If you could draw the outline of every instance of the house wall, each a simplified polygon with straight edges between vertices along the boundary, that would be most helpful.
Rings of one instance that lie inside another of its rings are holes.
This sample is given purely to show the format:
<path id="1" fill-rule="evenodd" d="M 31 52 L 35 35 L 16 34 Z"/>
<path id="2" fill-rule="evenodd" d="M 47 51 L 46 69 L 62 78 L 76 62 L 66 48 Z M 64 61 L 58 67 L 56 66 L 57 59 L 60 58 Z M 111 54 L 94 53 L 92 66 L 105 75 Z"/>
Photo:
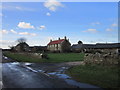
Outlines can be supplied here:
<path id="1" fill-rule="evenodd" d="M 18 52 L 27 51 L 29 51 L 29 46 L 25 45 L 23 47 L 19 45 L 20 46 L 16 46 L 14 50 Z"/>
<path id="2" fill-rule="evenodd" d="M 56 51 L 60 51 L 61 49 L 61 44 L 54 44 L 52 45 L 48 45 L 47 48 L 48 50 L 53 52 Z"/>
<path id="3" fill-rule="evenodd" d="M 20 48 L 20 46 L 16 46 L 15 49 L 15 51 L 21 51 Z"/>
<path id="4" fill-rule="evenodd" d="M 61 43 L 61 52 L 69 52 L 71 49 L 71 45 L 69 41 L 67 40 L 65 40 L 65 41 Z"/>

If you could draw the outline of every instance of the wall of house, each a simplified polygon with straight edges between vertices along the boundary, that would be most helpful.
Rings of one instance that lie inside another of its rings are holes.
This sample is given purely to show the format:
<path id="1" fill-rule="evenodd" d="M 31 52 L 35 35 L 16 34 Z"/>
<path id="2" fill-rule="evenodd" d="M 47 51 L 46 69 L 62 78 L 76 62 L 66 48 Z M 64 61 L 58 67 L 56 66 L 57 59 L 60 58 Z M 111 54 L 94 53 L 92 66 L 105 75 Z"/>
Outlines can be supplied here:
<path id="1" fill-rule="evenodd" d="M 21 51 L 20 48 L 20 46 L 16 46 L 15 49 L 15 51 Z"/>
<path id="2" fill-rule="evenodd" d="M 83 52 L 83 49 L 81 48 L 71 48 L 71 51 L 74 52 L 78 53 L 79 52 Z"/>
<path id="3" fill-rule="evenodd" d="M 25 45 L 22 47 L 20 45 L 15 47 L 15 51 L 20 52 L 25 51 L 29 51 L 29 46 Z"/>
<path id="4" fill-rule="evenodd" d="M 55 44 L 51 45 L 49 45 L 48 44 L 47 49 L 53 52 L 56 51 L 61 51 L 61 44 Z"/>
<path id="5" fill-rule="evenodd" d="M 69 52 L 71 49 L 71 43 L 70 45 L 69 41 L 65 40 L 65 41 L 61 43 L 61 52 Z"/>

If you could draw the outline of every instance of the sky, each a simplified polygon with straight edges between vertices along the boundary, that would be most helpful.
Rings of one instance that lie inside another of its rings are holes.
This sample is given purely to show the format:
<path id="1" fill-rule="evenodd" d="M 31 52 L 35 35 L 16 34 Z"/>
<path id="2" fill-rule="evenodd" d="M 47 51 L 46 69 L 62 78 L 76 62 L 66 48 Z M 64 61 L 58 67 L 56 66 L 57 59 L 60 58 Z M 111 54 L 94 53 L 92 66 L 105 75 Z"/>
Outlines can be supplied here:
<path id="1" fill-rule="evenodd" d="M 71 44 L 75 44 L 80 40 L 84 43 L 94 44 L 97 43 L 117 43 L 118 41 L 118 3 L 116 2 L 59 2 L 55 0 L 49 0 L 46 2 L 6 2 L 2 3 L 2 8 L 0 5 L 0 9 L 2 9 L 2 12 L 0 12 L 0 17 L 2 17 L 2 22 L 1 29 L 0 33 L 2 34 L 0 41 L 1 44 L 2 42 L 1 48 L 9 48 L 9 46 L 13 46 L 17 44 L 16 40 L 19 38 L 23 37 L 27 39 L 27 43 L 31 46 L 45 46 L 49 43 L 50 39 L 55 40 L 57 40 L 60 36 L 61 40 L 65 36 L 68 38 Z M 50 1 L 55 1 L 53 2 Z"/>

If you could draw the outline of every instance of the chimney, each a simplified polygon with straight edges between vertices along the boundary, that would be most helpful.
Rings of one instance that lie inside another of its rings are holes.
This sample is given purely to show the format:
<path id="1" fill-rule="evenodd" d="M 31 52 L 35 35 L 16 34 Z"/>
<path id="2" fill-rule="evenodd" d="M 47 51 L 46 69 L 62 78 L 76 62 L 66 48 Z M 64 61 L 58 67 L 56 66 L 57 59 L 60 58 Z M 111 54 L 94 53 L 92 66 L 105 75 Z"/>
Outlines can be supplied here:
<path id="1" fill-rule="evenodd" d="M 50 39 L 50 42 L 52 42 L 52 39 Z"/>
<path id="2" fill-rule="evenodd" d="M 67 39 L 65 35 L 64 39 L 66 40 Z"/>
<path id="3" fill-rule="evenodd" d="M 60 40 L 60 38 L 57 39 Z"/>

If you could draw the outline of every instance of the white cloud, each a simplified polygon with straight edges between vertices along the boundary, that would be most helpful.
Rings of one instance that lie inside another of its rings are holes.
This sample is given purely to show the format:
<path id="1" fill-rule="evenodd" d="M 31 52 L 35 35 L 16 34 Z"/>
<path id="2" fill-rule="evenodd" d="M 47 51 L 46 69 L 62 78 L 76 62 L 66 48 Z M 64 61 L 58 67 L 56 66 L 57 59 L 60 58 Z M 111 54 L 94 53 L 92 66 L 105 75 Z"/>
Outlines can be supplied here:
<path id="1" fill-rule="evenodd" d="M 10 31 L 15 34 L 17 34 L 17 32 L 15 30 L 11 29 Z"/>
<path id="2" fill-rule="evenodd" d="M 51 15 L 49 12 L 45 14 L 48 16 L 52 16 Z"/>
<path id="3" fill-rule="evenodd" d="M 94 25 L 99 25 L 101 23 L 99 22 L 95 22 L 90 24 Z"/>
<path id="4" fill-rule="evenodd" d="M 1 9 L 12 11 L 14 10 L 23 11 L 35 11 L 35 10 L 31 8 L 18 6 L 16 5 L 4 4 L 4 6 L 3 4 L 1 8 L 0 6 Z"/>
<path id="5" fill-rule="evenodd" d="M 51 6 L 49 9 L 49 10 L 54 11 L 56 11 L 57 7 Z"/>
<path id="6" fill-rule="evenodd" d="M 46 27 L 43 25 L 42 25 L 38 28 L 41 30 L 45 29 Z"/>
<path id="7" fill-rule="evenodd" d="M 117 25 L 119 24 L 114 23 L 110 26 L 115 27 L 119 26 Z"/>
<path id="8" fill-rule="evenodd" d="M 4 29 L 2 30 L 0 30 L 0 33 L 3 34 L 8 34 L 8 31 Z"/>
<path id="9" fill-rule="evenodd" d="M 14 8 L 20 11 L 34 11 L 34 9 L 30 8 L 23 7 L 17 6 Z"/>
<path id="10" fill-rule="evenodd" d="M 99 32 L 95 29 L 89 29 L 82 32 L 87 32 L 94 33 Z"/>
<path id="11" fill-rule="evenodd" d="M 21 35 L 27 35 L 32 36 L 36 36 L 38 34 L 26 32 L 19 32 L 19 33 L 16 31 L 12 29 L 11 28 L 10 32 L 14 34 Z M 6 30 L 2 30 L 1 29 L 0 34 L 8 34 L 9 31 Z"/>
<path id="12" fill-rule="evenodd" d="M 19 22 L 18 26 L 19 28 L 30 29 L 34 29 L 34 25 L 33 27 L 30 23 L 23 22 Z"/>
<path id="13" fill-rule="evenodd" d="M 113 29 L 107 28 L 106 31 L 113 31 Z"/>
<path id="14" fill-rule="evenodd" d="M 4 44 L 13 43 L 13 41 L 5 40 L 0 40 L 0 43 Z"/>
<path id="15" fill-rule="evenodd" d="M 34 33 L 22 32 L 20 32 L 19 35 L 25 35 L 36 36 L 36 34 Z"/>
<path id="16" fill-rule="evenodd" d="M 0 48 L 4 48 L 5 49 L 9 48 L 9 46 L 11 46 L 15 45 L 15 42 L 10 40 L 0 40 L 0 44 L 1 44 Z"/>
<path id="17" fill-rule="evenodd" d="M 51 11 L 56 11 L 58 7 L 63 7 L 63 5 L 59 2 L 55 0 L 46 0 L 48 1 L 44 3 L 44 6 L 50 10 Z"/>

